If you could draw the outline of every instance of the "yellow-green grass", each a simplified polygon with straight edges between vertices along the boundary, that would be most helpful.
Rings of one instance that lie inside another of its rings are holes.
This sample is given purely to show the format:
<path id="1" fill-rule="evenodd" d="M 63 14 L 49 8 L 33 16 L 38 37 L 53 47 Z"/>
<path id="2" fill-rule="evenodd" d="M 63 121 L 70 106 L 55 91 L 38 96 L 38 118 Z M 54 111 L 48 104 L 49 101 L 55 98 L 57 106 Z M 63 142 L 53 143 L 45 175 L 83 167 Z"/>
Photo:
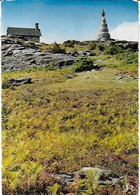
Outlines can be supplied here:
<path id="1" fill-rule="evenodd" d="M 32 72 L 24 71 L 9 73 L 2 73 L 2 80 L 13 78 L 24 77 L 32 77 L 34 83 L 29 85 L 24 85 L 13 88 L 3 89 L 2 94 L 2 123 L 3 127 L 2 136 L 3 162 L 3 188 L 5 192 L 16 193 L 18 188 L 24 189 L 25 188 L 29 190 L 29 186 L 35 186 L 34 182 L 39 180 L 43 174 L 47 172 L 51 173 L 53 172 L 57 173 L 70 172 L 77 170 L 84 166 L 93 166 L 112 169 L 116 173 L 120 175 L 137 176 L 138 172 L 137 160 L 138 156 L 138 137 L 137 132 L 138 118 L 138 104 L 137 99 L 138 83 L 137 79 L 130 79 L 127 74 L 121 79 L 118 78 L 119 71 L 113 69 L 105 68 L 101 71 L 85 72 L 74 75 L 67 68 L 59 70 L 46 72 L 45 70 Z"/>

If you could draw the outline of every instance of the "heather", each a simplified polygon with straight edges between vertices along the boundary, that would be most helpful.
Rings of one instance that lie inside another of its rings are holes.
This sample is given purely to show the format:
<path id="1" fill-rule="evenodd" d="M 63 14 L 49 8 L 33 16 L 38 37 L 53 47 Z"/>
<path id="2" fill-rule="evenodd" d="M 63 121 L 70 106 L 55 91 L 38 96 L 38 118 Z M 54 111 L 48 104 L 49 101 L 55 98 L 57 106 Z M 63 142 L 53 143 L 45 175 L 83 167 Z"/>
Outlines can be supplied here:
<path id="1" fill-rule="evenodd" d="M 93 55 L 84 57 L 79 56 L 76 62 L 71 66 L 60 67 L 54 63 L 46 64 L 46 66 L 33 66 L 24 70 L 20 70 L 12 72 L 3 72 L 2 75 L 3 88 L 2 93 L 2 144 L 3 160 L 2 164 L 3 180 L 3 194 L 72 194 L 106 194 L 130 194 L 126 186 L 132 185 L 131 194 L 137 194 L 138 176 L 138 87 L 137 72 L 138 62 L 137 51 L 129 49 L 125 49 L 115 46 L 105 47 L 103 44 L 93 43 L 75 45 L 75 41 L 68 41 L 63 44 L 46 45 L 42 45 L 41 49 L 46 52 L 48 49 L 53 48 L 53 53 L 61 48 L 61 52 L 73 52 L 70 48 L 77 52 L 81 50 L 90 50 Z M 55 174 L 70 173 L 78 170 L 83 167 L 95 167 L 113 170 L 113 173 L 120 176 L 124 176 L 124 180 L 115 184 L 115 186 L 107 185 L 103 186 L 98 184 L 98 175 L 96 171 L 88 173 L 84 180 L 76 179 L 75 182 L 68 186 L 63 185 L 60 180 L 58 183 L 53 177 Z M 30 84 L 17 86 L 10 86 L 8 82 L 10 78 L 31 77 L 34 83 Z"/>

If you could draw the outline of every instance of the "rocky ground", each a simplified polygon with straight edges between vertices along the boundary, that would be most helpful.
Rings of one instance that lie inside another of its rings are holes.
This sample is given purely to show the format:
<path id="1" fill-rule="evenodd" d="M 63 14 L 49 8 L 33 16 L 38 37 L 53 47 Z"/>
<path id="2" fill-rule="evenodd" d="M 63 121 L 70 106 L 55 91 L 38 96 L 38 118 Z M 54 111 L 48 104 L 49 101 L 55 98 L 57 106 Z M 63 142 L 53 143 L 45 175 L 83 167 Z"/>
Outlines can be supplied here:
<path id="1" fill-rule="evenodd" d="M 30 43 L 27 41 L 19 39 L 14 39 L 6 36 L 2 38 L 2 71 L 9 71 L 20 70 L 28 68 L 31 66 L 37 65 L 37 66 L 41 65 L 45 65 L 51 63 L 51 62 L 55 63 L 61 67 L 61 66 L 65 66 L 72 65 L 76 59 L 75 57 L 71 56 L 68 54 L 54 54 L 50 53 L 42 52 L 39 48 L 35 43 Z"/>
<path id="2" fill-rule="evenodd" d="M 112 170 L 107 170 L 94 167 L 95 168 L 91 167 L 84 167 L 82 168 L 78 171 L 72 173 L 60 174 L 53 175 L 53 177 L 57 180 L 55 181 L 60 182 L 66 185 L 68 185 L 75 181 L 77 176 L 81 179 L 85 179 L 87 175 L 88 172 L 97 173 L 99 175 L 99 179 L 98 183 L 101 185 L 106 185 L 108 184 L 113 185 L 117 183 L 119 181 L 123 180 L 124 178 L 122 175 L 121 177 L 116 174 L 114 174 Z"/>
<path id="3" fill-rule="evenodd" d="M 78 57 L 85 56 L 89 56 L 96 55 L 90 50 L 84 51 L 80 50 L 76 51 L 77 50 L 70 50 L 66 52 L 62 53 L 53 53 L 46 51 L 42 51 L 40 48 L 42 44 L 40 43 L 35 43 L 27 41 L 24 39 L 18 38 L 14 38 L 10 36 L 2 36 L 1 40 L 2 42 L 2 47 L 1 45 L 2 53 L 2 71 L 6 71 L 6 72 L 18 70 L 22 70 L 28 68 L 32 66 L 48 65 L 51 63 L 53 63 L 59 67 L 72 65 L 77 59 Z M 117 43 L 119 47 L 125 50 L 129 48 L 134 49 L 132 50 L 137 51 L 138 43 L 134 42 L 120 41 L 110 41 L 112 42 L 107 42 L 101 43 L 106 47 L 116 44 Z M 76 41 L 75 42 L 76 46 L 77 45 L 87 45 L 91 42 L 89 41 L 82 42 Z M 97 43 L 96 40 L 95 43 Z"/>

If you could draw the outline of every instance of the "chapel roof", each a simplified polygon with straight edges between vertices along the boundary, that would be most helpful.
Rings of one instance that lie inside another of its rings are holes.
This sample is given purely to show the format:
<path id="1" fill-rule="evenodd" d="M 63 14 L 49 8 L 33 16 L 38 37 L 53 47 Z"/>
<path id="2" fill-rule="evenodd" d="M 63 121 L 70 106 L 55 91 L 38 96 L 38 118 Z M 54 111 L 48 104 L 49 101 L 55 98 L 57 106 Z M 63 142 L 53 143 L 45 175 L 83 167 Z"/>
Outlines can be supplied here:
<path id="1" fill-rule="evenodd" d="M 8 27 L 7 29 L 7 33 L 11 35 L 24 36 L 41 36 L 41 33 L 40 29 L 31 28 L 27 28 L 13 27 Z"/>

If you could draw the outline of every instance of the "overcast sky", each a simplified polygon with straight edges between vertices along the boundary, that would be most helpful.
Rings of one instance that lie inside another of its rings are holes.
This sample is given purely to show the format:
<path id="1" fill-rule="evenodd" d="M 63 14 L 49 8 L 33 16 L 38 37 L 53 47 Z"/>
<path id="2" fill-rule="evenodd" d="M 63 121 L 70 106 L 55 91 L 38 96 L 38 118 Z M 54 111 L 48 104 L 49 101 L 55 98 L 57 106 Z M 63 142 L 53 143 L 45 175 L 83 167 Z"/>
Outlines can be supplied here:
<path id="1" fill-rule="evenodd" d="M 38 22 L 42 33 L 41 41 L 48 43 L 54 42 L 55 41 L 59 43 L 70 39 L 83 40 L 92 40 L 96 39 L 100 24 L 101 18 L 101 10 L 104 9 L 106 14 L 106 18 L 110 33 L 112 38 L 127 40 L 138 40 L 138 3 L 131 0 L 67 0 L 4 0 L 2 3 L 2 34 L 6 34 L 7 27 L 29 27 L 33 28 L 35 23 Z"/>

